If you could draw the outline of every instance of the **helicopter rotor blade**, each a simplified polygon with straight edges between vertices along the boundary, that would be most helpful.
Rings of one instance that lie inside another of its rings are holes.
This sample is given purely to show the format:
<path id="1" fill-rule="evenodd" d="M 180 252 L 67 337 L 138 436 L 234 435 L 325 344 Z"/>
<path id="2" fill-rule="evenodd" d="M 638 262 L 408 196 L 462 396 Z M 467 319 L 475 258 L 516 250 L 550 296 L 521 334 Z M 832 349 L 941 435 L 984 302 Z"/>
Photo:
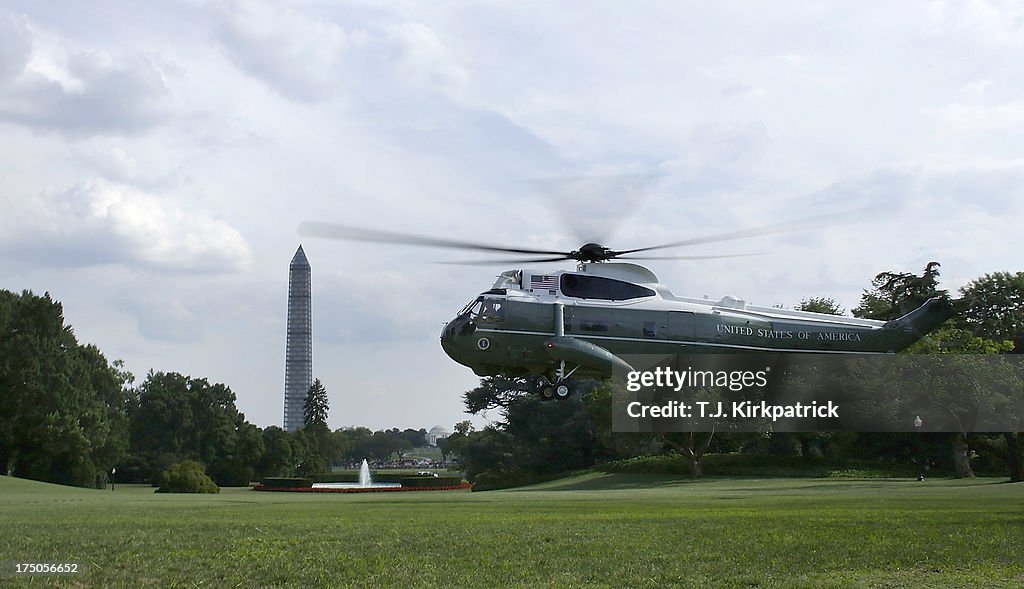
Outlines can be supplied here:
<path id="1" fill-rule="evenodd" d="M 468 265 L 472 266 L 481 265 L 514 264 L 519 263 L 538 263 L 557 262 L 574 259 L 566 256 L 559 257 L 539 258 L 500 259 L 482 260 L 446 261 L 438 261 L 433 263 L 448 265 Z"/>
<path id="2" fill-rule="evenodd" d="M 298 229 L 299 234 L 303 236 L 367 242 L 386 243 L 485 251 L 527 254 L 541 254 L 566 256 L 568 252 L 545 250 L 529 248 L 511 248 L 473 242 L 424 236 L 420 235 L 354 227 L 330 223 L 318 222 L 302 222 Z"/>
<path id="3" fill-rule="evenodd" d="M 848 223 L 854 223 L 862 220 L 868 209 L 862 209 L 857 211 L 836 213 L 782 222 L 744 230 L 723 233 L 647 247 L 612 252 L 616 257 L 628 254 L 670 248 L 734 240 L 767 235 L 787 233 L 809 229 L 833 226 Z"/>
<path id="4" fill-rule="evenodd" d="M 629 260 L 692 260 L 715 259 L 731 258 L 759 256 L 764 254 L 759 253 L 744 253 L 740 254 L 703 255 L 663 256 L 627 256 L 629 257 L 618 256 L 614 259 Z"/>

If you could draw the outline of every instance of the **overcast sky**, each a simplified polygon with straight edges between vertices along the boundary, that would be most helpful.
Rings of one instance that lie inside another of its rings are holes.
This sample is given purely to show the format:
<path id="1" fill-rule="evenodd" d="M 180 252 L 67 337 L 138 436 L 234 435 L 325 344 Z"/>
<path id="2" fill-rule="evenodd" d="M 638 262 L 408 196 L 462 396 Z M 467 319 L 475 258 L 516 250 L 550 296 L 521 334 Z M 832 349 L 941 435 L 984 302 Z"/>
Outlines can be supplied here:
<path id="1" fill-rule="evenodd" d="M 148 370 L 176 371 L 229 384 L 248 419 L 261 426 L 282 423 L 287 276 L 302 220 L 326 221 L 491 242 L 572 249 L 580 237 L 600 236 L 616 249 L 639 247 L 821 214 L 870 208 L 869 219 L 857 224 L 692 248 L 679 254 L 765 253 L 759 257 L 649 264 L 676 294 L 717 298 L 730 293 L 755 303 L 793 305 L 806 296 L 832 296 L 849 310 L 878 271 L 921 271 L 929 260 L 942 262 L 943 286 L 952 290 L 987 272 L 1022 269 L 1024 202 L 1024 7 L 1014 2 L 717 3 L 699 2 L 104 2 L 70 5 L 12 0 L 0 12 L 0 288 L 53 293 L 78 337 L 125 363 L 140 381 Z M 329 388 L 331 426 L 449 427 L 463 419 L 461 394 L 479 380 L 444 355 L 437 341 L 442 324 L 504 269 L 432 264 L 460 258 L 457 252 L 306 239 L 302 243 L 312 266 L 314 373 Z M 621 174 L 650 179 L 639 189 L 592 182 L 586 200 L 565 196 L 566 183 L 541 179 Z"/>

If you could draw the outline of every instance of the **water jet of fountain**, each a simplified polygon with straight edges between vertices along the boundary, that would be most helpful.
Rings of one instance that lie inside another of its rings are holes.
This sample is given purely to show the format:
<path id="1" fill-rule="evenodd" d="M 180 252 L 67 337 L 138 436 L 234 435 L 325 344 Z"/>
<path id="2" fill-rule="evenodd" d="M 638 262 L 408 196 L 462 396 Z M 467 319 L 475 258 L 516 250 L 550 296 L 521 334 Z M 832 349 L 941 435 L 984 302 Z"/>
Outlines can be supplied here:
<path id="1" fill-rule="evenodd" d="M 374 483 L 372 478 L 367 460 L 363 458 L 359 470 L 358 482 L 330 483 L 313 483 L 312 488 L 317 489 L 363 489 L 386 488 L 397 488 L 403 486 L 399 483 Z"/>
<path id="2" fill-rule="evenodd" d="M 373 485 L 372 481 L 372 477 L 370 473 L 368 464 L 366 459 L 363 459 L 360 467 L 359 476 L 359 487 L 369 487 Z"/>

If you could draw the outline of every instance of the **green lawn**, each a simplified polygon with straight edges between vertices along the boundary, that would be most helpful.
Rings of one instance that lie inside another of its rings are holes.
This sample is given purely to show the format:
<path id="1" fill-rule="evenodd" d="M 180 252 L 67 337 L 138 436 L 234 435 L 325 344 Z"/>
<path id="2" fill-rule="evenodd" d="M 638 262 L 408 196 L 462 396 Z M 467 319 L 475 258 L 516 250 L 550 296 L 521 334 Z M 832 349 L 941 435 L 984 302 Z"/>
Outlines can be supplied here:
<path id="1" fill-rule="evenodd" d="M 209 496 L 155 495 L 149 487 L 118 487 L 115 492 L 83 490 L 0 477 L 0 561 L 83 561 L 86 573 L 77 577 L 25 579 L 24 585 L 203 587 L 298 586 L 524 587 L 547 586 L 663 587 L 668 586 L 785 587 L 1019 587 L 1024 585 L 1024 487 L 987 479 L 969 481 L 885 479 L 716 479 L 696 481 L 651 475 L 589 474 L 522 489 L 476 493 L 458 491 L 373 494 L 290 494 L 231 489 Z"/>

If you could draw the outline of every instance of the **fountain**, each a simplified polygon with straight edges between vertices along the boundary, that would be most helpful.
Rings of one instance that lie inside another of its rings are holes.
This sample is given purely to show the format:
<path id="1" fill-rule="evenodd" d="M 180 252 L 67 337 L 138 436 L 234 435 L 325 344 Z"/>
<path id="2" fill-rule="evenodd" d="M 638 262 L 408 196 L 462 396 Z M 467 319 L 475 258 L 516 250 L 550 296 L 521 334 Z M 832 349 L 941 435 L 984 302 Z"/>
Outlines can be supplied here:
<path id="1" fill-rule="evenodd" d="M 379 488 L 394 488 L 401 487 L 401 483 L 373 483 L 367 460 L 363 459 L 359 472 L 359 478 L 357 483 L 313 483 L 312 488 L 335 489 L 358 489 L 362 488 L 366 489 Z"/>
<path id="2" fill-rule="evenodd" d="M 372 485 L 372 477 L 370 473 L 367 460 L 363 459 L 360 467 L 359 478 L 359 483 L 360 487 L 368 487 Z"/>

